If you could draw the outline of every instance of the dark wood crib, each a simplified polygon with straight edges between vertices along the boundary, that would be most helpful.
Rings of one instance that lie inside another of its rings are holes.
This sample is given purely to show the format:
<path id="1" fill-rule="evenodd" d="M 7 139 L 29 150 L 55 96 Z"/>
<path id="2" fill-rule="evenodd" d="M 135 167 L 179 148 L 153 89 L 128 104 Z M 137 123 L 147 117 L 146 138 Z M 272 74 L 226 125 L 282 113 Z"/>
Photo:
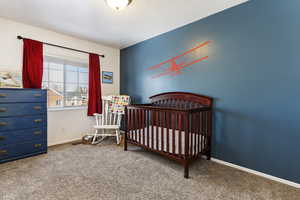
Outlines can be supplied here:
<path id="1" fill-rule="evenodd" d="M 189 167 L 190 163 L 202 155 L 206 155 L 208 161 L 211 157 L 212 116 L 212 107 L 213 99 L 209 97 L 192 93 L 178 92 L 171 92 L 169 93 L 163 93 L 150 97 L 151 103 L 149 104 L 145 104 L 131 105 L 126 107 L 125 116 L 126 128 L 124 150 L 127 151 L 128 143 L 139 146 L 147 150 L 158 153 L 176 161 L 184 166 L 184 177 L 189 178 Z"/>

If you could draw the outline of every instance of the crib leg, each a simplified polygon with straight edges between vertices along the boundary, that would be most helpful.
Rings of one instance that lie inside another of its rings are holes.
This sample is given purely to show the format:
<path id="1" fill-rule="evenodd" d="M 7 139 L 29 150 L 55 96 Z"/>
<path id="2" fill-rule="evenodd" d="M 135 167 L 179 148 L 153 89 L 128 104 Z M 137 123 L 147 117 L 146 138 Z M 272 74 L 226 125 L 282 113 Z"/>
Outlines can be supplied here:
<path id="1" fill-rule="evenodd" d="M 211 160 L 211 150 L 208 150 L 206 154 L 206 158 L 207 160 Z"/>
<path id="2" fill-rule="evenodd" d="M 210 143 L 212 142 L 209 142 L 208 148 L 207 146 L 206 154 L 207 160 L 211 160 L 211 144 Z M 209 141 L 211 140 L 209 137 Z"/>
<path id="3" fill-rule="evenodd" d="M 189 178 L 189 165 L 187 161 L 184 165 L 184 178 Z"/>
<path id="4" fill-rule="evenodd" d="M 125 132 L 124 135 L 124 151 L 125 151 L 129 150 L 127 148 L 127 132 Z"/>

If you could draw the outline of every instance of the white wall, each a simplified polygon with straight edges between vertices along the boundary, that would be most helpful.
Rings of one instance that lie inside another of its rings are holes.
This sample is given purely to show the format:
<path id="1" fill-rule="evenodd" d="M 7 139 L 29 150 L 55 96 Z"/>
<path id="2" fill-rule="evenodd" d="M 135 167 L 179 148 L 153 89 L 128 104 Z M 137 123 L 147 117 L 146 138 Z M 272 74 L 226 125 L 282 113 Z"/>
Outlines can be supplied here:
<path id="1" fill-rule="evenodd" d="M 101 69 L 104 71 L 110 71 L 114 72 L 114 84 L 102 84 L 102 95 L 119 94 L 120 60 L 120 50 L 115 48 L 110 47 L 72 37 L 44 29 L 0 18 L 0 71 L 17 71 L 21 72 L 22 68 L 22 52 L 23 42 L 16 39 L 17 35 L 21 35 L 28 38 L 61 45 L 90 52 L 94 52 L 100 54 L 105 54 L 105 58 L 101 58 Z M 78 110 L 71 110 L 49 111 L 48 114 L 48 144 L 49 146 L 75 140 L 80 138 L 85 134 L 92 131 L 91 127 L 94 122 L 92 118 L 86 116 L 86 109 L 80 109 Z M 66 58 L 71 60 L 84 62 L 88 63 L 88 55 L 53 47 L 45 46 L 44 47 L 44 54 L 59 57 Z"/>

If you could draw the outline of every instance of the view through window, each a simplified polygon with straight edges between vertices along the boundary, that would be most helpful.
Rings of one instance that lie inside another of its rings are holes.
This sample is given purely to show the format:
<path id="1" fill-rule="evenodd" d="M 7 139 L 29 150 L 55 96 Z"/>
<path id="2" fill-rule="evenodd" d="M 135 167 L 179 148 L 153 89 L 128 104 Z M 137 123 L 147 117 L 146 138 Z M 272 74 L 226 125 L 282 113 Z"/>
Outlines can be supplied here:
<path id="1" fill-rule="evenodd" d="M 60 59 L 51 57 L 45 57 L 44 61 L 43 84 L 43 88 L 48 90 L 48 107 L 53 108 L 76 107 L 85 106 L 87 105 L 88 91 L 88 69 L 87 64 L 82 63 L 78 63 Z"/>

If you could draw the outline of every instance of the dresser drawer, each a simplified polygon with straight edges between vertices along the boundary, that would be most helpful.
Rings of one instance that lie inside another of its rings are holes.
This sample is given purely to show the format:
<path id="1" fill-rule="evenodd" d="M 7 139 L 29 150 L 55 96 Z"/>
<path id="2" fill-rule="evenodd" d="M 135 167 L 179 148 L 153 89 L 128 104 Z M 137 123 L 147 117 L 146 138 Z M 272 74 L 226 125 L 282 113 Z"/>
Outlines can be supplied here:
<path id="1" fill-rule="evenodd" d="M 47 123 L 47 115 L 45 114 L 43 115 L 28 116 L 18 117 L 12 117 L 0 118 L 0 132 L 4 131 L 15 130 L 30 128 L 36 128 L 45 127 Z"/>
<path id="2" fill-rule="evenodd" d="M 15 145 L 15 155 L 17 156 L 21 156 L 26 154 L 30 154 L 38 152 L 46 151 L 47 149 L 47 141 L 44 141 L 39 140 L 35 141 L 29 142 L 18 144 Z"/>
<path id="3" fill-rule="evenodd" d="M 10 90 L 2 89 L 0 91 L 0 103 L 7 103 L 26 102 L 47 102 L 46 96 L 46 90 L 41 90 L 35 89 L 37 90 L 21 89 L 14 89 Z"/>
<path id="4" fill-rule="evenodd" d="M 46 152 L 47 150 L 47 141 L 44 141 L 39 140 L 35 141 L 29 142 L 14 144 L 0 147 L 0 163 L 3 162 L 10 160 L 18 159 L 19 158 L 26 157 L 29 155 L 41 152 Z"/>
<path id="5" fill-rule="evenodd" d="M 6 145 L 8 146 L 3 146 L 1 147 L 0 145 L 0 161 L 3 160 L 16 156 L 16 151 L 14 150 L 16 150 L 14 145 Z"/>
<path id="6" fill-rule="evenodd" d="M 47 140 L 47 127 L 42 127 L 40 128 L 28 129 L 20 130 L 16 130 L 10 131 L 0 132 L 0 147 L 16 143 L 22 143 L 28 141 L 43 140 Z"/>
<path id="7" fill-rule="evenodd" d="M 34 115 L 46 113 L 47 106 L 46 103 L 6 103 L 4 104 L 0 104 L 0 117 L 18 116 L 29 115 Z"/>

